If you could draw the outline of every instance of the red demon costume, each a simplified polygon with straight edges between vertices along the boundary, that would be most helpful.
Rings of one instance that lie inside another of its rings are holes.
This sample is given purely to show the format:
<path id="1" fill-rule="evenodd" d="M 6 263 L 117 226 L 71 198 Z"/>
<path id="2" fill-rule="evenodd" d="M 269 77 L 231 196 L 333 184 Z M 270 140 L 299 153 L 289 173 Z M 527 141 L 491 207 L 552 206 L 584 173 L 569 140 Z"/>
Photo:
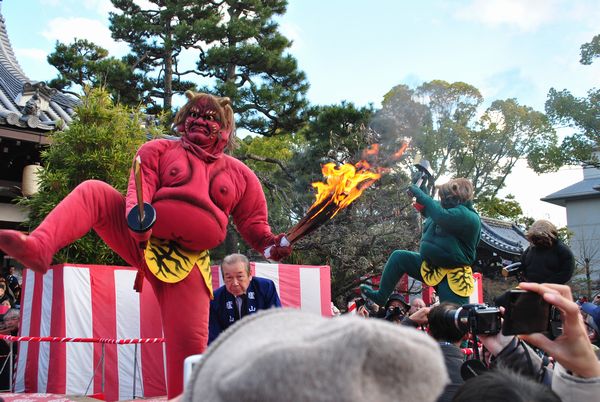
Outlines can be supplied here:
<path id="1" fill-rule="evenodd" d="M 177 141 L 162 139 L 150 141 L 140 148 L 137 155 L 141 161 L 143 199 L 154 207 L 156 220 L 151 229 L 134 231 L 127 225 L 126 216 L 137 214 L 136 186 L 133 171 L 126 197 L 104 182 L 91 180 L 83 182 L 64 199 L 29 236 L 16 231 L 0 230 L 0 249 L 35 271 L 46 272 L 56 252 L 93 229 L 129 264 L 139 269 L 138 279 L 144 276 L 149 280 L 160 304 L 167 356 L 168 395 L 170 399 L 181 393 L 183 386 L 183 361 L 187 356 L 204 352 L 208 337 L 209 302 L 212 296 L 208 251 L 224 241 L 230 214 L 239 232 L 250 245 L 268 258 L 278 260 L 290 254 L 291 248 L 282 235 L 274 236 L 267 222 L 267 208 L 261 185 L 254 173 L 240 161 L 223 153 L 234 134 L 234 119 L 229 99 L 187 92 L 189 101 L 175 117 L 175 125 L 183 136 Z"/>

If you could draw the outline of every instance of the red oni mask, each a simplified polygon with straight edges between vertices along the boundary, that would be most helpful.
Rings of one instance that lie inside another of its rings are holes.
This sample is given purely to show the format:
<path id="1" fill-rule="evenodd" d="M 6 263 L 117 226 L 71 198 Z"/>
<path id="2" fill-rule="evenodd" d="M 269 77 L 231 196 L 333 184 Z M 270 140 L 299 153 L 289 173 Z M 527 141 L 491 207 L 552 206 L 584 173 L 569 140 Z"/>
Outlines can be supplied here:
<path id="1" fill-rule="evenodd" d="M 189 110 L 183 123 L 177 129 L 183 132 L 188 141 L 210 154 L 215 156 L 221 153 L 228 143 L 230 133 L 227 129 L 223 127 L 224 123 L 220 121 L 220 114 L 213 103 L 207 98 L 201 98 L 196 100 L 192 100 L 194 103 Z"/>

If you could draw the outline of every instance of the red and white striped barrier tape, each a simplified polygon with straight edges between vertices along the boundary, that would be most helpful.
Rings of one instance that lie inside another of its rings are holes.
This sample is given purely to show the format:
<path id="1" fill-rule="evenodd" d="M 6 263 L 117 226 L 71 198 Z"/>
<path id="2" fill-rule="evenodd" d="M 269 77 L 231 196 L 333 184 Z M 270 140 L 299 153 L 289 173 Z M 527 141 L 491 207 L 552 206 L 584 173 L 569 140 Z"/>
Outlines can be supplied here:
<path id="1" fill-rule="evenodd" d="M 121 339 L 99 338 L 88 338 L 66 337 L 46 337 L 22 336 L 0 335 L 0 339 L 13 342 L 55 342 L 59 343 L 68 342 L 91 343 L 118 344 L 141 344 L 164 343 L 164 338 L 153 338 L 131 339 Z"/>

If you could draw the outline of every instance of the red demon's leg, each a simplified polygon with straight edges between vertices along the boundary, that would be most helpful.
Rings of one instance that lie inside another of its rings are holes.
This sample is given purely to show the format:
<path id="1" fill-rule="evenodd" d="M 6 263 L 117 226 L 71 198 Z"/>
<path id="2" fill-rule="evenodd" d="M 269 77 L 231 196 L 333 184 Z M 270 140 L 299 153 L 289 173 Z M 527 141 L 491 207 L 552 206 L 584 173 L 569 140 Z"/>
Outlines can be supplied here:
<path id="1" fill-rule="evenodd" d="M 183 281 L 173 284 L 166 283 L 158 281 L 150 272 L 146 276 L 151 282 L 160 305 L 166 346 L 168 397 L 170 400 L 183 392 L 183 367 L 184 359 L 191 355 L 203 353 L 206 347 L 208 339 L 208 327 L 210 295 L 198 268 L 194 267 L 188 276 Z"/>
<path id="2" fill-rule="evenodd" d="M 130 264 L 134 266 L 139 266 L 141 253 L 134 240 L 129 234 L 125 218 L 125 204 L 124 197 L 116 190 L 106 183 L 94 180 L 90 180 L 82 183 L 78 186 L 62 201 L 56 206 L 38 227 L 28 236 L 16 231 L 6 230 L 0 230 L 0 249 L 35 271 L 45 273 L 51 263 L 52 257 L 57 251 L 83 236 L 91 229 L 95 230 L 109 246 Z"/>

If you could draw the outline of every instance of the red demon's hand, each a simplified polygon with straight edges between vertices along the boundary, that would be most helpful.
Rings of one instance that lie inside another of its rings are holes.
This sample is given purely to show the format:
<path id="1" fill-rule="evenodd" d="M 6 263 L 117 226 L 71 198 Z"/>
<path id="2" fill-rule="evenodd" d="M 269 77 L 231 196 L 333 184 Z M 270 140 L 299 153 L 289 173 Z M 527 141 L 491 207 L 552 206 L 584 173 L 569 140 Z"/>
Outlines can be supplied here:
<path id="1" fill-rule="evenodd" d="M 292 246 L 291 245 L 285 236 L 285 234 L 279 234 L 275 239 L 275 244 L 270 246 L 265 249 L 264 254 L 267 259 L 275 261 L 279 261 L 287 257 L 291 254 L 292 250 Z"/>
<path id="2" fill-rule="evenodd" d="M 147 242 L 150 238 L 152 233 L 152 227 L 156 220 L 156 211 L 150 203 L 144 202 L 143 205 L 143 212 L 140 212 L 140 206 L 136 205 L 127 213 L 127 222 L 131 236 L 136 240 L 137 240 L 141 247 L 145 248 Z"/>

